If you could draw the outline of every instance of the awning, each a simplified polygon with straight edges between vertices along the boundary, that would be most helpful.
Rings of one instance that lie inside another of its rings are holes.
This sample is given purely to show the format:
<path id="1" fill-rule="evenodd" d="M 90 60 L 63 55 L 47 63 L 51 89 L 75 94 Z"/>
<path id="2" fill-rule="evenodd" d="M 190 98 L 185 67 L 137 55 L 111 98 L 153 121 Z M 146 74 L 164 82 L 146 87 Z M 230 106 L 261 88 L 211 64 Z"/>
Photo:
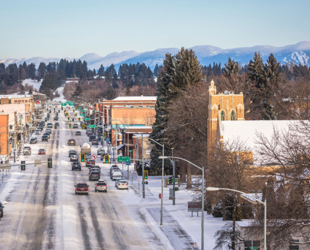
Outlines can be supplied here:
<path id="1" fill-rule="evenodd" d="M 118 150 L 124 146 L 126 144 L 122 144 L 117 146 L 117 150 Z"/>

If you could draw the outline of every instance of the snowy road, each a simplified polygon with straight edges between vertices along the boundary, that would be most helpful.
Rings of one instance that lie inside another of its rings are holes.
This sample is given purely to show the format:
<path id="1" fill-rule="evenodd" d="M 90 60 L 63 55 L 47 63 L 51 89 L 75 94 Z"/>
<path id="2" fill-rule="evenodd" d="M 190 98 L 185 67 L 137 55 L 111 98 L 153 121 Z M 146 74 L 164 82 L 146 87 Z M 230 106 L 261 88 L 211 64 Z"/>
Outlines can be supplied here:
<path id="1" fill-rule="evenodd" d="M 79 145 L 89 140 L 84 131 L 78 138 L 74 132 L 81 129 L 68 129 L 64 120 L 64 115 L 60 112 L 60 129 L 52 129 L 51 139 L 47 142 L 41 142 L 41 136 L 38 136 L 38 143 L 32 145 L 32 155 L 23 157 L 27 163 L 39 158 L 46 161 L 51 156 L 53 160 L 53 168 L 49 169 L 45 162 L 41 167 L 27 166 L 26 171 L 21 171 L 17 168 L 12 168 L 12 175 L 0 192 L 0 201 L 6 202 L 4 212 L 4 216 L 0 222 L 0 249 L 81 249 L 168 249 L 169 247 L 154 228 L 142 217 L 139 208 L 129 207 L 120 202 L 124 198 L 129 197 L 131 190 L 116 190 L 114 183 L 108 178 L 109 165 L 104 165 L 97 159 L 102 171 L 101 178 L 105 179 L 108 185 L 108 193 L 94 193 L 94 182 L 88 181 L 88 169 L 82 165 L 82 171 L 71 171 L 71 166 L 68 155 L 68 151 L 73 148 L 79 152 Z M 90 189 L 89 195 L 74 195 L 74 184 L 81 181 L 89 183 Z M 76 139 L 78 146 L 69 147 L 65 144 L 70 137 Z M 46 148 L 47 156 L 38 156 L 37 152 L 39 148 Z M 96 153 L 97 148 L 92 148 L 92 153 Z"/>

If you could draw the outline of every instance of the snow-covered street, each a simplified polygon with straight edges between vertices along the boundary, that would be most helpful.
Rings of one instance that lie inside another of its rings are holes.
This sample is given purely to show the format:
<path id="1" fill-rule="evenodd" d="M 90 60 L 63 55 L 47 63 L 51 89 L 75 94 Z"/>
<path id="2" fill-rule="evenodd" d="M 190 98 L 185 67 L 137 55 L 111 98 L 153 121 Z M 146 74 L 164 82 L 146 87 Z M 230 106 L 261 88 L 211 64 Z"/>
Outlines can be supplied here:
<path id="1" fill-rule="evenodd" d="M 79 145 L 89 140 L 84 131 L 82 131 L 82 136 L 75 136 L 76 129 L 69 130 L 66 126 L 63 113 L 60 113 L 60 127 L 52 130 L 51 139 L 47 142 L 41 142 L 41 136 L 37 136 L 39 143 L 30 145 L 32 149 L 32 155 L 22 157 L 27 162 L 33 162 L 36 158 L 46 162 L 48 157 L 53 157 L 53 169 L 47 168 L 47 163 L 42 163 L 41 167 L 27 166 L 26 171 L 22 171 L 17 167 L 12 167 L 11 176 L 2 186 L 0 190 L 0 199 L 5 205 L 4 216 L 0 222 L 0 249 L 170 249 L 169 243 L 161 239 L 159 232 L 146 222 L 139 208 L 127 206 L 121 202 L 133 194 L 133 190 L 117 190 L 108 175 L 110 165 L 103 165 L 101 161 L 97 159 L 102 171 L 101 177 L 108 183 L 108 193 L 95 193 L 94 181 L 88 181 L 88 169 L 82 164 L 82 171 L 72 171 L 68 155 L 68 151 L 73 148 L 79 152 Z M 78 182 L 87 182 L 90 187 L 90 195 L 75 195 L 74 185 Z M 77 146 L 67 146 L 67 141 L 70 137 L 76 139 Z M 39 148 L 46 148 L 46 156 L 37 154 Z M 97 148 L 92 148 L 92 153 L 96 153 Z"/>

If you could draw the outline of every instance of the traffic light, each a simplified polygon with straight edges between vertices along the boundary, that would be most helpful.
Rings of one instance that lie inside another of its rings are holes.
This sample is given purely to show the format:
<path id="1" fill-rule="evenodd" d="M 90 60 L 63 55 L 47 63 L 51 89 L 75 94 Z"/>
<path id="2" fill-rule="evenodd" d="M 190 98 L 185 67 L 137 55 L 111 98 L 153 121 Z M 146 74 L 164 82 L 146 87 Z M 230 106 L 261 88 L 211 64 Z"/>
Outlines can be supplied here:
<path id="1" fill-rule="evenodd" d="M 48 168 L 52 168 L 52 158 L 48 158 Z"/>
<path id="2" fill-rule="evenodd" d="M 109 156 L 110 155 L 106 154 L 104 156 L 104 162 L 105 164 L 109 164 L 110 161 Z"/>
<path id="3" fill-rule="evenodd" d="M 71 130 L 72 126 L 72 123 L 69 123 L 69 127 Z"/>
<path id="4" fill-rule="evenodd" d="M 75 113 L 75 117 L 77 117 L 77 113 Z"/>
<path id="5" fill-rule="evenodd" d="M 148 170 L 144 170 L 143 177 L 144 180 L 148 180 Z"/>
<path id="6" fill-rule="evenodd" d="M 81 153 L 80 156 L 80 160 L 81 162 L 85 162 L 85 153 Z"/>
<path id="7" fill-rule="evenodd" d="M 82 129 L 85 129 L 85 124 L 82 124 Z"/>
<path id="8" fill-rule="evenodd" d="M 25 170 L 26 166 L 25 161 L 21 161 L 21 170 Z"/>
<path id="9" fill-rule="evenodd" d="M 108 137 L 107 136 L 107 132 L 104 132 L 103 135 L 104 138 Z"/>
<path id="10" fill-rule="evenodd" d="M 67 120 L 70 121 L 70 117 L 68 115 Z"/>
<path id="11" fill-rule="evenodd" d="M 78 121 L 80 121 L 80 117 L 78 117 Z"/>

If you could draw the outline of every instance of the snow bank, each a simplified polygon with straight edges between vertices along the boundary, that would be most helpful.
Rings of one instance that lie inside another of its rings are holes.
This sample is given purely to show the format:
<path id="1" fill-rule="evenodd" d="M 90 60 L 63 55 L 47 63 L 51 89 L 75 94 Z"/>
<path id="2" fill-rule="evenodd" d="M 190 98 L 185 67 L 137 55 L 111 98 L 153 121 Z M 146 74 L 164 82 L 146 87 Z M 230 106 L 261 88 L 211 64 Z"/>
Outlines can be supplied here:
<path id="1" fill-rule="evenodd" d="M 22 84 L 24 87 L 27 83 L 28 85 L 33 87 L 33 89 L 35 89 L 39 90 L 42 82 L 44 80 L 42 79 L 39 81 L 30 79 L 26 79 L 24 80 L 23 80 Z"/>

